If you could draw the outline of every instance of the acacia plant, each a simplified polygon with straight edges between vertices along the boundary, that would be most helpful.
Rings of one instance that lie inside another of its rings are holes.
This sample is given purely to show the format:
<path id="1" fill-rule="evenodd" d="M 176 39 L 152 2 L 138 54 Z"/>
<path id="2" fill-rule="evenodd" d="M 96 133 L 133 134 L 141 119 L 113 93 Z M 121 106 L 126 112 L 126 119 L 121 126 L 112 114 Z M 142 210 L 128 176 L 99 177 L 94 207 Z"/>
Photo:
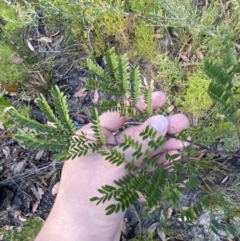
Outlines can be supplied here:
<path id="1" fill-rule="evenodd" d="M 114 49 L 111 49 L 106 52 L 104 59 L 104 67 L 101 67 L 92 60 L 88 58 L 87 63 L 89 70 L 93 73 L 92 77 L 86 80 L 86 86 L 88 89 L 97 90 L 107 95 L 109 100 L 105 100 L 98 104 L 92 109 L 90 119 L 96 139 L 92 140 L 84 133 L 76 134 L 74 124 L 70 117 L 66 98 L 56 85 L 51 90 L 52 98 L 54 106 L 54 111 L 50 106 L 43 95 L 39 94 L 37 103 L 51 125 L 43 124 L 31 119 L 25 117 L 12 108 L 9 111 L 13 119 L 18 123 L 29 128 L 29 132 L 24 132 L 20 128 L 14 138 L 22 145 L 30 149 L 49 151 L 54 152 L 54 158 L 63 161 L 86 155 L 89 151 L 96 152 L 106 158 L 104 159 L 117 166 L 123 164 L 130 174 L 118 180 L 114 180 L 115 186 L 106 185 L 98 188 L 99 196 L 90 199 L 98 204 L 104 203 L 112 198 L 116 199 L 116 204 L 109 205 L 106 209 L 106 214 L 109 215 L 120 210 L 124 211 L 138 200 L 140 192 L 146 197 L 147 204 L 150 208 L 157 205 L 161 202 L 166 203 L 173 206 L 181 200 L 182 193 L 186 190 L 190 190 L 200 185 L 200 171 L 199 164 L 190 158 L 182 158 L 176 162 L 172 162 L 178 155 L 167 155 L 171 168 L 156 163 L 157 156 L 150 158 L 148 155 L 150 151 L 158 149 L 164 142 L 164 137 L 156 137 L 157 131 L 147 126 L 140 134 L 142 140 L 149 139 L 148 150 L 142 151 L 142 142 L 135 140 L 130 136 L 125 135 L 121 144 L 122 151 L 119 151 L 115 146 L 108 144 L 100 126 L 99 112 L 106 111 L 118 111 L 123 115 L 127 115 L 141 121 L 153 115 L 151 96 L 153 91 L 149 88 L 143 91 L 141 89 L 141 78 L 139 67 L 135 68 L 131 68 L 126 54 L 120 57 L 116 55 Z M 181 213 L 183 219 L 191 220 L 203 213 L 206 209 L 210 209 L 212 203 L 218 203 L 223 206 L 226 215 L 229 219 L 233 214 L 229 208 L 230 204 L 223 194 L 216 192 L 204 196 L 196 203 Z M 134 107 L 142 93 L 144 96 L 144 100 L 147 106 L 145 112 L 140 112 Z M 209 73 L 212 73 L 212 76 L 221 80 L 225 75 L 219 76 L 217 72 L 211 72 L 217 67 L 210 62 L 205 65 Z M 135 151 L 130 162 L 126 162 L 124 152 L 129 148 L 133 148 Z M 234 235 L 238 234 L 232 224 L 226 224 L 226 229 Z M 212 222 L 212 228 L 217 234 L 219 224 L 213 217 Z M 175 137 L 185 141 L 187 135 L 184 133 L 180 133 Z M 140 158 L 144 161 L 142 167 L 136 166 L 136 160 Z M 150 165 L 155 168 L 150 174 L 147 170 Z M 191 153 L 191 148 L 185 148 L 185 154 Z M 102 150 L 101 145 L 109 146 L 108 150 Z M 209 88 L 210 92 L 214 86 L 213 84 Z M 183 177 L 187 175 L 188 179 Z"/>
<path id="2" fill-rule="evenodd" d="M 55 152 L 54 158 L 62 161 L 86 155 L 90 151 L 97 152 L 110 162 L 117 165 L 124 164 L 129 173 L 137 172 L 137 175 L 130 174 L 122 179 L 114 181 L 118 187 L 105 186 L 98 190 L 103 196 L 99 198 L 95 196 L 91 201 L 97 201 L 97 204 L 109 200 L 113 197 L 118 201 L 118 204 L 107 207 L 107 214 L 128 208 L 132 204 L 138 200 L 138 192 L 144 193 L 150 207 L 156 205 L 163 194 L 164 189 L 169 176 L 169 171 L 156 163 L 157 157 L 149 158 L 148 154 L 151 149 L 157 150 L 164 142 L 164 137 L 155 138 L 157 133 L 155 130 L 149 127 L 142 131 L 140 135 L 143 139 L 150 138 L 149 149 L 143 152 L 141 142 L 135 140 L 129 136 L 125 136 L 121 145 L 123 152 L 118 151 L 114 146 L 109 145 L 109 150 L 102 150 L 101 145 L 108 145 L 100 125 L 99 115 L 99 111 L 118 111 L 123 115 L 128 115 L 133 118 L 137 118 L 141 120 L 153 115 L 151 98 L 152 92 L 150 88 L 143 91 L 144 100 L 147 105 L 146 111 L 142 112 L 137 111 L 135 105 L 138 101 L 141 94 L 141 79 L 139 67 L 131 69 L 126 53 L 121 57 L 116 55 L 114 49 L 111 49 L 105 53 L 105 68 L 100 67 L 90 59 L 87 60 L 87 65 L 90 71 L 94 73 L 94 77 L 86 80 L 86 87 L 93 90 L 97 89 L 103 93 L 113 95 L 111 100 L 106 100 L 92 109 L 90 120 L 92 124 L 92 128 L 95 134 L 96 141 L 91 140 L 85 133 L 76 134 L 73 122 L 70 118 L 66 98 L 56 85 L 51 90 L 55 111 L 51 108 L 42 94 L 39 94 L 37 104 L 52 125 L 42 124 L 34 120 L 29 119 L 23 116 L 14 109 L 9 110 L 13 119 L 20 124 L 29 128 L 29 132 L 25 132 L 19 129 L 15 137 L 22 145 L 28 148 L 38 150 L 51 151 Z M 179 191 L 171 183 L 169 195 L 164 197 L 176 202 L 180 199 Z M 124 151 L 130 148 L 135 148 L 131 162 L 125 163 L 125 158 Z M 140 169 L 134 162 L 141 157 L 143 160 L 143 165 Z M 149 175 L 146 168 L 150 165 L 156 168 L 150 176 Z M 176 158 L 176 156 L 168 158 Z"/>
<path id="3" fill-rule="evenodd" d="M 221 60 L 207 61 L 205 63 L 205 71 L 208 76 L 213 79 L 208 88 L 208 92 L 211 98 L 218 103 L 220 107 L 220 111 L 225 115 L 227 119 L 233 123 L 236 127 L 239 140 L 240 140 L 240 117 L 239 84 L 240 64 L 239 66 L 240 55 L 237 50 L 239 50 L 233 44 L 229 44 L 224 52 L 224 56 Z"/>

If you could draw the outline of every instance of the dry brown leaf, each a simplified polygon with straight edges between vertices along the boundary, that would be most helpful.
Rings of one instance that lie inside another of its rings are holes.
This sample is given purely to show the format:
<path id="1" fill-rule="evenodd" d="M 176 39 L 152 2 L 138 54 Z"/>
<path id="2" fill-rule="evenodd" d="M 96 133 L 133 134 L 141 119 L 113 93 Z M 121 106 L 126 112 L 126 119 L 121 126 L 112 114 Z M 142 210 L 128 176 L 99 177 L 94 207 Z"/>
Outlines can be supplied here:
<path id="1" fill-rule="evenodd" d="M 188 62 L 183 62 L 183 65 L 185 69 L 189 66 L 195 65 L 189 62 L 187 63 Z"/>
<path id="2" fill-rule="evenodd" d="M 35 51 L 33 46 L 32 45 L 29 40 L 27 40 L 27 44 L 30 50 L 34 52 Z"/>
<path id="3" fill-rule="evenodd" d="M 176 37 L 178 37 L 179 36 L 177 32 L 173 29 L 172 28 L 171 33 Z"/>
<path id="4" fill-rule="evenodd" d="M 44 193 L 43 189 L 38 187 L 37 189 L 39 194 L 40 199 L 42 199 L 42 197 Z"/>
<path id="5" fill-rule="evenodd" d="M 185 53 L 188 55 L 188 53 L 189 55 L 192 49 L 192 44 L 188 44 L 187 48 Z"/>
<path id="6" fill-rule="evenodd" d="M 160 39 L 164 37 L 162 34 L 158 33 L 157 33 L 153 35 L 156 37 L 154 38 Z"/>
<path id="7" fill-rule="evenodd" d="M 162 28 L 157 28 L 155 32 L 156 33 L 161 33 L 162 32 Z"/>
<path id="8" fill-rule="evenodd" d="M 75 93 L 74 96 L 75 97 L 85 97 L 87 94 L 87 89 L 86 88 L 82 88 L 82 89 Z"/>
<path id="9" fill-rule="evenodd" d="M 60 32 L 60 30 L 57 30 L 57 32 L 50 36 L 53 37 L 57 36 Z"/>
<path id="10" fill-rule="evenodd" d="M 35 213 L 40 203 L 40 201 L 36 201 L 38 202 L 35 202 L 32 208 L 32 213 Z"/>
<path id="11" fill-rule="evenodd" d="M 146 87 L 148 87 L 148 84 L 145 77 L 143 77 L 143 82 Z"/>
<path id="12" fill-rule="evenodd" d="M 24 61 L 23 60 L 17 53 L 14 53 L 10 56 L 9 61 L 11 63 L 16 64 L 20 64 Z"/>
<path id="13" fill-rule="evenodd" d="M 99 95 L 98 90 L 97 88 L 94 92 L 94 97 L 92 101 L 94 102 L 92 103 L 97 103 L 97 102 L 99 98 Z"/>
<path id="14" fill-rule="evenodd" d="M 18 217 L 20 221 L 24 222 L 28 220 L 27 219 L 22 217 L 19 215 L 19 217 Z"/>
<path id="15" fill-rule="evenodd" d="M 193 115 L 193 120 L 192 118 L 193 124 L 193 126 L 198 126 L 198 119 L 199 119 L 197 115 Z"/>
<path id="16" fill-rule="evenodd" d="M 168 112 L 172 112 L 174 110 L 175 106 L 173 105 L 172 105 L 167 108 Z"/>
<path id="17" fill-rule="evenodd" d="M 4 90 L 8 92 L 17 92 L 18 88 L 18 85 L 16 84 L 2 84 L 0 90 L 3 91 Z"/>
<path id="18" fill-rule="evenodd" d="M 224 184 L 227 180 L 229 177 L 229 175 L 227 176 L 222 180 L 220 184 Z"/>
<path id="19" fill-rule="evenodd" d="M 20 226 L 16 228 L 16 230 L 18 233 L 22 231 L 23 227 L 21 226 Z"/>
<path id="20" fill-rule="evenodd" d="M 45 85 L 46 83 L 46 82 L 44 78 L 40 72 L 38 70 L 38 74 L 41 80 Z"/>
<path id="21" fill-rule="evenodd" d="M 14 227 L 15 226 L 6 225 L 2 227 L 4 228 L 3 229 L 8 231 L 13 229 Z"/>
<path id="22" fill-rule="evenodd" d="M 52 43 L 52 39 L 48 37 L 42 37 L 37 40 L 41 42 Z"/>
<path id="23" fill-rule="evenodd" d="M 11 171 L 13 172 L 13 176 L 14 175 L 21 172 L 23 169 L 25 165 L 26 161 L 27 160 L 23 160 L 23 161 L 18 162 L 14 164 L 11 166 Z"/>
<path id="24" fill-rule="evenodd" d="M 173 211 L 173 208 L 171 207 L 169 207 L 167 211 L 167 219 L 170 219 L 172 215 Z"/>
<path id="25" fill-rule="evenodd" d="M 60 183 L 61 182 L 57 182 L 53 187 L 51 192 L 53 196 L 57 194 L 58 192 L 59 187 Z"/>
<path id="26" fill-rule="evenodd" d="M 200 50 L 199 52 L 198 50 L 197 55 L 199 59 L 199 60 L 203 60 L 204 58 L 204 56 L 202 52 Z"/>
<path id="27" fill-rule="evenodd" d="M 190 61 L 186 55 L 182 54 L 179 55 L 179 56 L 184 62 L 188 63 Z"/>
<path id="28" fill-rule="evenodd" d="M 155 86 L 154 85 L 154 81 L 155 80 L 151 79 L 150 84 L 149 86 L 152 91 L 154 91 Z"/>
<path id="29" fill-rule="evenodd" d="M 36 186 L 31 186 L 31 189 L 33 194 L 37 200 L 41 199 L 39 198 L 39 194 L 36 188 L 34 187 Z"/>
<path id="30" fill-rule="evenodd" d="M 37 189 L 33 186 L 31 186 L 31 191 L 32 189 L 33 194 L 36 198 L 39 202 L 40 201 L 42 197 L 42 196 L 44 193 L 43 189 L 41 188 L 37 188 Z"/>
<path id="31" fill-rule="evenodd" d="M 8 158 L 10 155 L 10 148 L 6 146 L 5 145 L 2 149 L 3 152 L 6 158 Z"/>
<path id="32" fill-rule="evenodd" d="M 167 241 L 166 238 L 166 234 L 164 233 L 165 232 L 159 229 L 161 228 L 157 227 L 157 232 L 161 240 L 162 241 Z"/>
<path id="33" fill-rule="evenodd" d="M 14 218 L 18 218 L 21 214 L 21 210 L 15 210 L 14 214 Z"/>

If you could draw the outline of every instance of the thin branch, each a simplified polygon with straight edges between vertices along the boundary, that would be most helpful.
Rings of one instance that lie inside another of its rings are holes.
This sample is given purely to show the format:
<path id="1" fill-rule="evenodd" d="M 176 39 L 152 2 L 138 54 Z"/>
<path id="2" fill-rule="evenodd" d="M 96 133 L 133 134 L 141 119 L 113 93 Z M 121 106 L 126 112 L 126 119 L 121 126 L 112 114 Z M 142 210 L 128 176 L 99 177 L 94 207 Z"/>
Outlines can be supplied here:
<path id="1" fill-rule="evenodd" d="M 213 153 L 227 155 L 231 156 L 240 157 L 240 154 L 237 154 L 233 152 L 223 151 L 211 148 L 208 147 L 204 145 L 193 141 L 187 140 L 183 141 L 186 142 L 187 142 L 194 145 L 202 148 L 205 149 L 206 153 Z M 180 139 L 176 136 L 172 134 L 166 134 L 167 138 L 168 137 L 174 138 L 179 140 Z"/>

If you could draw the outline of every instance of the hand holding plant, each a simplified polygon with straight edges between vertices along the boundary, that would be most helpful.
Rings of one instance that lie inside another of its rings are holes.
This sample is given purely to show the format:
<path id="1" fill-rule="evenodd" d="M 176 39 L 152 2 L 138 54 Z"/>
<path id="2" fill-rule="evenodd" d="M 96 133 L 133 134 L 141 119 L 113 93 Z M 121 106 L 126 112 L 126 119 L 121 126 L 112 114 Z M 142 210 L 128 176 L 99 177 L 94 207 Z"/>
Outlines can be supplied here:
<path id="1" fill-rule="evenodd" d="M 125 163 L 117 166 L 105 160 L 104 156 L 90 150 L 87 155 L 67 161 L 64 165 L 59 189 L 56 201 L 52 210 L 42 230 L 36 240 L 38 241 L 43 240 L 86 240 L 119 240 L 124 211 L 120 211 L 111 215 L 106 215 L 106 207 L 112 204 L 117 204 L 113 198 L 101 205 L 96 206 L 90 199 L 94 196 L 100 195 L 97 189 L 107 184 L 115 186 L 114 180 L 120 179 L 129 174 L 125 168 Z M 148 126 L 157 131 L 157 137 L 164 136 L 168 133 L 173 134 L 187 128 L 189 124 L 187 117 L 185 115 L 179 114 L 167 117 L 161 116 L 154 116 L 146 120 L 142 125 L 134 126 L 127 128 L 123 132 L 116 133 L 123 125 L 127 121 L 128 117 L 121 117 L 118 112 L 108 112 L 103 114 L 99 117 L 101 126 L 107 143 L 115 146 L 121 152 L 121 144 L 124 135 L 130 136 L 136 140 L 141 141 L 142 145 L 142 151 L 148 149 L 149 139 L 141 140 L 140 133 Z M 167 137 L 161 148 L 154 150 L 153 148 L 149 153 L 149 157 L 156 156 L 159 164 L 166 162 L 166 153 L 172 155 L 178 153 L 177 150 L 182 148 L 186 144 L 179 140 Z M 156 109 L 163 106 L 166 100 L 166 95 L 162 92 L 154 92 L 152 95 L 152 108 Z M 90 139 L 94 139 L 94 133 L 90 123 L 80 130 L 86 134 Z M 133 148 L 128 148 L 124 154 L 127 162 L 132 160 L 132 156 L 134 152 Z M 147 106 L 141 98 L 135 107 L 142 112 Z M 140 168 L 142 164 L 141 156 L 136 163 Z M 108 150 L 107 146 L 102 146 L 102 150 Z M 149 165 L 148 171 L 153 171 Z"/>

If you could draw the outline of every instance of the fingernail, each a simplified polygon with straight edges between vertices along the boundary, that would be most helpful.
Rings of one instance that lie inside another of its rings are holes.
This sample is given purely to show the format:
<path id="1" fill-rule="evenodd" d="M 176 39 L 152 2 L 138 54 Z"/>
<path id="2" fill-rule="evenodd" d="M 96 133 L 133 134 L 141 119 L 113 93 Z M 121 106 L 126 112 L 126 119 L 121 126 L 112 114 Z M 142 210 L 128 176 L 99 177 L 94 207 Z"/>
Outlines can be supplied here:
<path id="1" fill-rule="evenodd" d="M 164 134 L 167 132 L 168 126 L 168 121 L 166 117 L 162 115 L 158 115 L 158 116 L 153 117 L 151 121 L 150 120 L 150 125 L 159 132 L 159 133 Z"/>

